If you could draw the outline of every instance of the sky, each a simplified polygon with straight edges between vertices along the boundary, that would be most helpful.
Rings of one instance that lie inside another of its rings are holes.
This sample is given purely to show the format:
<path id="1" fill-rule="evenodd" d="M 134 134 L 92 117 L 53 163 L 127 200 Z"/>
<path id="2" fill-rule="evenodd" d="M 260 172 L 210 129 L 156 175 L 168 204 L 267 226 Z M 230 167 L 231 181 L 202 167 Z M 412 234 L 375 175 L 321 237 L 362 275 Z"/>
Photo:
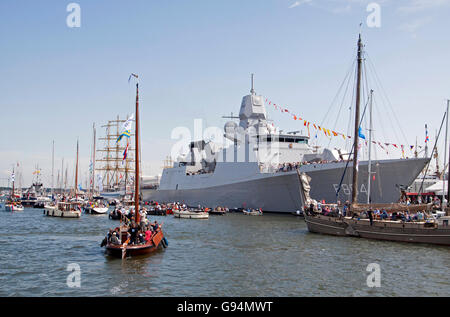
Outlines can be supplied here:
<path id="1" fill-rule="evenodd" d="M 123 118 L 134 111 L 135 86 L 127 82 L 130 73 L 139 73 L 143 168 L 145 176 L 160 174 L 164 160 L 177 140 L 171 138 L 172 129 L 185 126 L 193 131 L 194 119 L 202 119 L 204 127 L 215 126 L 222 128 L 226 121 L 222 115 L 238 114 L 241 98 L 250 91 L 250 74 L 255 73 L 255 89 L 257 93 L 312 122 L 321 123 L 340 132 L 347 132 L 350 118 L 351 96 L 333 101 L 355 57 L 358 34 L 361 30 L 369 62 L 373 64 L 382 87 L 369 80 L 368 89 L 375 89 L 374 137 L 377 141 L 404 144 L 424 144 L 424 125 L 428 123 L 430 142 L 434 142 L 450 93 L 449 79 L 450 71 L 450 0 L 390 0 L 376 1 L 354 0 L 153 0 L 120 1 L 116 0 L 75 0 L 81 10 L 79 27 L 69 28 L 66 22 L 70 1 L 56 0 L 27 1 L 23 0 L 2 0 L 0 5 L 0 107 L 2 115 L 0 149 L 0 186 L 5 186 L 13 166 L 18 162 L 23 176 L 23 186 L 30 186 L 36 164 L 41 168 L 44 182 L 49 187 L 51 179 L 52 142 L 55 142 L 55 179 L 63 157 L 69 168 L 69 175 L 73 175 L 77 138 L 80 143 L 80 165 L 82 178 L 87 174 L 92 144 L 92 123 L 96 123 L 98 136 L 104 134 L 100 126 L 119 115 Z M 303 125 L 266 104 L 268 115 L 283 131 L 304 130 Z M 373 11 L 367 9 L 372 2 L 380 8 L 379 28 L 366 22 Z M 322 138 L 317 143 L 326 146 L 339 147 L 343 141 Z M 401 152 L 392 150 L 388 157 L 401 157 Z M 444 145 L 442 138 L 439 144 L 442 158 Z M 388 154 L 378 149 L 379 158 Z"/>

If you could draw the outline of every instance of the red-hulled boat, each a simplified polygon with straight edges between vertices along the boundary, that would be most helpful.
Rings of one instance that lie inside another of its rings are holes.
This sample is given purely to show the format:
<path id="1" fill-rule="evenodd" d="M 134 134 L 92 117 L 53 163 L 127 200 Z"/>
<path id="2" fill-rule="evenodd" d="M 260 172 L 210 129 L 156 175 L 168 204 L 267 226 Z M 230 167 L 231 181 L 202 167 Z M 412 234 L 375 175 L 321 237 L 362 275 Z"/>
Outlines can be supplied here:
<path id="1" fill-rule="evenodd" d="M 157 250 L 160 246 L 167 247 L 167 241 L 164 236 L 162 229 L 160 226 L 154 231 L 149 240 L 142 244 L 129 244 L 128 231 L 129 227 L 126 225 L 120 226 L 120 243 L 114 243 L 107 241 L 106 246 L 106 251 L 108 255 L 124 258 L 127 256 L 136 256 L 149 254 Z M 140 199 L 139 195 L 140 189 L 140 180 L 139 167 L 140 163 L 139 152 L 140 154 L 139 145 L 139 85 L 137 82 L 136 87 L 136 107 L 135 130 L 135 193 L 134 201 L 135 203 L 135 223 L 139 225 L 141 221 L 140 208 Z M 132 76 L 138 79 L 138 76 L 133 74 Z"/>
<path id="2" fill-rule="evenodd" d="M 134 256 L 145 255 L 155 251 L 162 245 L 164 244 L 164 236 L 162 230 L 158 228 L 158 231 L 153 235 L 149 241 L 144 244 L 136 245 L 129 245 L 126 243 L 118 245 L 119 244 L 106 244 L 106 250 L 107 254 L 115 257 L 124 258 L 128 256 Z M 127 236 L 127 231 L 122 231 L 121 233 L 124 241 Z"/>

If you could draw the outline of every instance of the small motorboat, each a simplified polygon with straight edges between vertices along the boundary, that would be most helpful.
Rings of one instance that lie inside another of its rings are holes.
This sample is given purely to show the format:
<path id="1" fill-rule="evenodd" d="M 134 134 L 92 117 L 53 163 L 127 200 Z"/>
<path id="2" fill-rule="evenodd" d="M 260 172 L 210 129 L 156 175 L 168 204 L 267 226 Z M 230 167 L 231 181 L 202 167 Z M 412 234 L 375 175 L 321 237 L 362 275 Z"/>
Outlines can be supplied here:
<path id="1" fill-rule="evenodd" d="M 109 209 L 108 207 L 102 206 L 98 206 L 100 207 L 96 207 L 92 208 L 91 213 L 92 214 L 99 214 L 97 215 L 103 214 L 107 214 L 107 213 Z"/>
<path id="2" fill-rule="evenodd" d="M 173 210 L 173 214 L 175 218 L 192 219 L 208 219 L 209 217 L 209 213 L 201 210 Z"/>
<path id="3" fill-rule="evenodd" d="M 44 210 L 44 215 L 53 217 L 70 218 L 80 218 L 81 216 L 81 207 L 79 203 L 75 202 L 61 202 L 57 203 L 56 207 L 52 206 L 47 206 Z"/>
<path id="4" fill-rule="evenodd" d="M 110 210 L 109 216 L 108 214 L 109 219 L 114 220 L 120 220 L 122 217 L 122 211 L 123 209 L 118 205 L 117 204 L 111 212 Z"/>
<path id="5" fill-rule="evenodd" d="M 22 204 L 18 202 L 6 202 L 5 205 L 5 209 L 6 211 L 17 212 L 24 211 L 24 208 Z"/>
<path id="6" fill-rule="evenodd" d="M 167 209 L 165 208 L 150 207 L 147 212 L 147 215 L 162 216 L 166 216 L 167 214 Z"/>
<path id="7" fill-rule="evenodd" d="M 251 210 L 247 209 L 249 210 L 243 210 L 243 214 L 245 215 L 256 216 L 262 216 L 263 214 L 262 210 L 257 210 L 253 209 Z"/>
<path id="8" fill-rule="evenodd" d="M 209 209 L 207 210 L 210 215 L 225 215 L 227 213 L 227 209 L 222 207 L 216 207 L 216 208 L 211 210 Z M 206 212 L 206 209 L 205 210 Z"/>
<path id="9" fill-rule="evenodd" d="M 84 209 L 86 213 L 90 214 L 94 214 L 98 215 L 103 214 L 107 214 L 107 213 L 109 209 L 107 202 L 106 202 L 101 198 L 97 198 L 96 200 L 95 196 L 93 201 L 89 201 L 84 205 Z"/>
<path id="10" fill-rule="evenodd" d="M 291 214 L 298 217 L 304 217 L 304 215 L 303 210 L 297 210 L 296 212 L 292 212 Z"/>

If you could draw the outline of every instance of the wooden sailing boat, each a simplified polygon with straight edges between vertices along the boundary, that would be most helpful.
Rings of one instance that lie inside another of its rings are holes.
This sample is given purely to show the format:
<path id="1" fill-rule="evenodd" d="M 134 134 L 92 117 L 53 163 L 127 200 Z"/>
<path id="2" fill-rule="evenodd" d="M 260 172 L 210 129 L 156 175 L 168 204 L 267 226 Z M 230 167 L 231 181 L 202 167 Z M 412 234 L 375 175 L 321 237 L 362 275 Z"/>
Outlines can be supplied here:
<path id="1" fill-rule="evenodd" d="M 129 230 L 137 230 L 127 225 L 120 225 L 120 235 L 118 243 L 114 243 L 111 239 L 109 242 L 107 237 L 106 239 L 106 251 L 108 255 L 123 258 L 127 256 L 134 256 L 150 254 L 162 246 L 167 246 L 167 241 L 160 226 L 157 227 L 147 241 L 141 244 L 133 244 L 129 237 Z M 141 222 L 140 205 L 140 184 L 139 165 L 140 167 L 139 150 L 139 85 L 137 82 L 136 87 L 136 115 L 135 122 L 136 120 L 135 129 L 135 177 L 134 182 L 135 186 L 134 191 L 134 214 L 135 220 L 132 225 L 138 226 Z"/>
<path id="2" fill-rule="evenodd" d="M 57 202 L 55 207 L 51 206 L 47 206 L 43 213 L 47 216 L 66 218 L 81 218 L 81 204 L 78 199 L 77 185 L 78 183 L 78 171 L 79 149 L 79 144 L 77 140 L 77 154 L 76 159 L 75 182 L 75 186 L 74 191 L 75 195 L 75 199 L 67 201 L 63 201 Z"/>
<path id="3" fill-rule="evenodd" d="M 360 116 L 361 66 L 363 45 L 361 39 L 361 35 L 359 35 L 358 46 L 358 70 L 356 100 L 353 165 L 352 203 L 345 217 L 335 214 L 326 215 L 318 213 L 313 205 L 305 208 L 305 221 L 310 232 L 340 236 L 349 236 L 373 239 L 403 242 L 408 242 L 450 245 L 450 232 L 449 219 L 443 219 L 439 222 L 430 216 L 426 221 L 424 218 L 417 221 L 405 221 L 405 217 L 400 220 L 396 217 L 391 218 L 391 220 L 381 219 L 374 219 L 373 214 L 373 209 L 381 209 L 393 211 L 393 215 L 403 215 L 403 211 L 407 212 L 418 210 L 426 210 L 431 206 L 425 205 L 376 204 L 370 204 L 368 198 L 368 204 L 358 204 L 357 198 L 358 178 L 358 155 Z M 310 202 L 308 189 L 309 185 L 309 181 L 307 175 L 302 175 L 297 171 L 299 178 L 303 202 L 307 204 Z M 362 212 L 368 212 L 369 219 L 361 219 Z M 420 218 L 426 214 L 419 211 Z"/>

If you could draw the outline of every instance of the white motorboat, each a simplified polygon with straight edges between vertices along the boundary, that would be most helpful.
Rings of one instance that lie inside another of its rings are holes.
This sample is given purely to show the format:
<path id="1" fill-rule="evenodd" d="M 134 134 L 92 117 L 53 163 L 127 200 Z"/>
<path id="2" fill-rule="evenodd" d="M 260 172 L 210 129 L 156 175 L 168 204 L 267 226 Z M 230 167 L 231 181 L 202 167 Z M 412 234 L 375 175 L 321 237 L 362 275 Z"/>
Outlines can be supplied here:
<path id="1" fill-rule="evenodd" d="M 85 212 L 89 214 L 107 214 L 109 207 L 107 204 L 103 203 L 93 202 L 95 203 L 89 202 L 84 206 L 84 208 Z"/>
<path id="2" fill-rule="evenodd" d="M 245 215 L 256 216 L 262 216 L 263 214 L 263 212 L 259 210 L 253 210 L 251 211 L 243 210 L 243 214 Z"/>
<path id="3" fill-rule="evenodd" d="M 209 218 L 209 214 L 207 212 L 199 211 L 179 210 L 173 210 L 173 214 L 175 218 L 192 219 L 207 219 Z"/>
<path id="4" fill-rule="evenodd" d="M 60 202 L 55 206 L 47 205 L 43 213 L 47 216 L 57 217 L 68 218 L 80 218 L 81 216 L 81 208 L 79 203 L 69 202 Z"/>
<path id="5" fill-rule="evenodd" d="M 20 211 L 24 211 L 24 206 L 19 203 L 6 203 L 5 206 L 5 210 L 7 211 L 16 212 Z"/>
<path id="6" fill-rule="evenodd" d="M 108 212 L 109 208 L 107 207 L 95 207 L 91 209 L 91 214 L 106 214 Z"/>

